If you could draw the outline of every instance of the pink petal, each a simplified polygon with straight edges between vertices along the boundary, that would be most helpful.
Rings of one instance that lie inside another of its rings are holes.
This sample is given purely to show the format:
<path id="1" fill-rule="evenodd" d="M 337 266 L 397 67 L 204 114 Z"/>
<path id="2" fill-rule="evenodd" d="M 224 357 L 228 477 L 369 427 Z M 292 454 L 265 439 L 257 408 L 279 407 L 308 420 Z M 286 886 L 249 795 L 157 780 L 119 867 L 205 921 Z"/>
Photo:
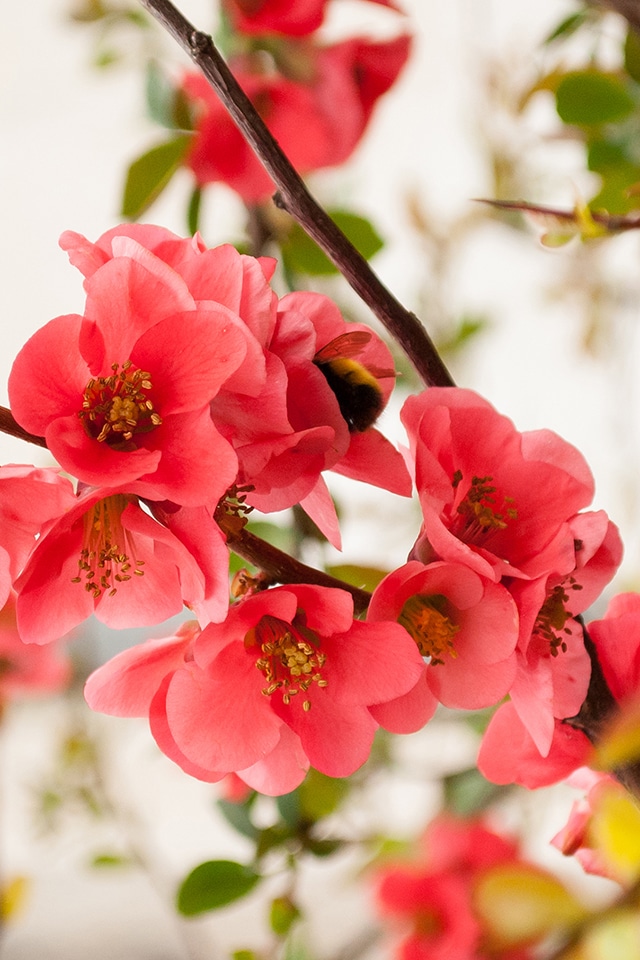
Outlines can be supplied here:
<path id="1" fill-rule="evenodd" d="M 307 514 L 329 541 L 336 549 L 341 550 L 342 545 L 338 518 L 333 500 L 324 479 L 320 476 L 311 492 L 300 500 L 300 505 Z"/>

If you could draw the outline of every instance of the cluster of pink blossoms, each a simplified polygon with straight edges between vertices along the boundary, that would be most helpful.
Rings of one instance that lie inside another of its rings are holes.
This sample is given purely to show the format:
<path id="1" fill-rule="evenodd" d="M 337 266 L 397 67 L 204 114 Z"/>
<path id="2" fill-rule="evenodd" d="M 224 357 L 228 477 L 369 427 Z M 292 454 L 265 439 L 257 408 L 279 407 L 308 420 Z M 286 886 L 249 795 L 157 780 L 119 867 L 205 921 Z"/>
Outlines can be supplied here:
<path id="1" fill-rule="evenodd" d="M 378 99 L 394 84 L 409 55 L 410 37 L 404 33 L 384 42 L 356 36 L 327 46 L 314 35 L 324 20 L 326 0 L 259 2 L 252 0 L 225 0 L 223 7 L 235 32 L 236 50 L 228 59 L 234 75 L 297 170 L 302 173 L 341 164 L 351 155 L 364 134 Z M 238 193 L 247 204 L 266 200 L 275 190 L 274 185 L 203 75 L 189 72 L 182 77 L 181 90 L 194 115 L 195 135 L 185 161 L 200 185 L 222 181 Z M 390 0 L 370 0 L 383 6 L 394 7 Z"/>
<path id="2" fill-rule="evenodd" d="M 393 936 L 394 955 L 401 960 L 530 960 L 537 955 L 536 947 L 551 932 L 557 933 L 558 916 L 534 910 L 529 917 L 520 902 L 508 901 L 503 912 L 495 906 L 496 888 L 503 884 L 522 888 L 550 877 L 541 868 L 525 860 L 513 839 L 496 833 L 480 819 L 461 820 L 442 813 L 430 822 L 421 840 L 417 855 L 414 859 L 386 864 L 377 869 L 375 878 L 378 913 Z M 510 910 L 517 911 L 517 918 L 510 917 Z"/>
<path id="3" fill-rule="evenodd" d="M 372 426 L 357 423 L 320 362 L 332 345 L 350 343 L 349 356 L 374 384 L 383 409 L 394 385 L 393 361 L 385 344 L 365 326 L 346 323 L 334 303 L 317 293 L 292 293 L 279 299 L 270 284 L 275 262 L 241 255 L 230 245 L 208 250 L 199 238 L 182 239 L 157 226 L 129 225 L 110 230 L 95 243 L 65 232 L 60 243 L 85 277 L 86 310 L 50 321 L 27 342 L 14 363 L 8 387 L 13 414 L 25 429 L 42 437 L 62 468 L 78 480 L 77 489 L 56 471 L 0 468 L 4 600 L 14 590 L 18 630 L 23 641 L 40 644 L 59 638 L 92 614 L 115 628 L 157 624 L 188 606 L 196 618 L 174 635 L 127 650 L 95 673 L 86 685 L 89 705 L 110 714 L 148 716 L 159 747 L 190 774 L 214 782 L 232 772 L 263 793 L 285 793 L 300 783 L 310 765 L 331 776 L 347 776 L 366 760 L 378 725 L 394 732 L 413 732 L 428 722 L 438 704 L 466 710 L 501 705 L 481 749 L 482 770 L 502 779 L 512 758 L 503 745 L 520 729 L 547 780 L 558 778 L 558 736 L 584 760 L 584 738 L 560 722 L 578 713 L 588 688 L 590 663 L 577 617 L 612 577 L 622 557 L 619 535 L 604 513 L 585 511 L 593 496 L 593 479 L 580 453 L 548 430 L 521 433 L 477 394 L 457 388 L 433 388 L 407 400 L 401 413 L 411 446 L 405 458 Z M 301 504 L 334 544 L 339 542 L 338 521 L 324 479 L 326 469 L 409 496 L 413 472 L 424 520 L 408 562 L 388 575 L 373 593 L 366 621 L 355 620 L 352 599 L 346 591 L 299 584 L 253 593 L 230 604 L 227 538 L 215 520 L 216 508 L 243 491 L 247 503 L 267 512 Z"/>

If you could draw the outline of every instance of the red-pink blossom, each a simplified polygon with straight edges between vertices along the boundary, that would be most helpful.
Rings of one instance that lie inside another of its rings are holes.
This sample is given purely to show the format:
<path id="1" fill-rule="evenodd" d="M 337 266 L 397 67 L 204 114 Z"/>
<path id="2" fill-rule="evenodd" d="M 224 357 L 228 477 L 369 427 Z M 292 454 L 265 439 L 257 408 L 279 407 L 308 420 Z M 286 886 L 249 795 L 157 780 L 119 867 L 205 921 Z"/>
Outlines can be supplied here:
<path id="1" fill-rule="evenodd" d="M 377 725 L 367 708 L 396 696 L 413 686 L 423 667 L 417 650 L 402 628 L 392 623 L 366 624 L 353 620 L 353 603 L 345 591 L 298 585 L 270 590 L 235 603 L 224 623 L 208 625 L 204 630 L 125 652 L 94 674 L 87 684 L 87 700 L 94 709 L 117 713 L 148 711 L 152 731 L 162 750 L 189 773 L 206 780 L 217 780 L 229 772 L 237 772 L 250 786 L 268 793 L 288 792 L 302 780 L 309 763 L 330 776 L 348 776 L 367 759 Z"/>
<path id="2" fill-rule="evenodd" d="M 279 300 L 269 284 L 276 262 L 241 255 L 229 244 L 208 251 L 198 236 L 183 240 L 163 228 L 130 223 L 106 232 L 95 244 L 69 231 L 60 240 L 73 262 L 91 282 L 118 254 L 124 238 L 147 250 L 183 281 L 200 310 L 215 300 L 244 335 L 246 354 L 243 363 L 228 377 L 209 406 L 215 428 L 234 449 L 238 462 L 236 482 L 253 487 L 246 500 L 264 511 L 281 510 L 299 502 L 335 545 L 339 540 L 336 515 L 320 471 L 331 469 L 409 496 L 411 482 L 400 453 L 373 427 L 362 432 L 351 430 L 333 391 L 315 359 L 328 344 L 355 336 L 360 338 L 354 357 L 377 381 L 383 411 L 395 381 L 392 356 L 376 333 L 359 324 L 347 324 L 335 304 L 320 294 L 297 292 Z"/>
<path id="3" fill-rule="evenodd" d="M 44 647 L 25 644 L 21 638 L 17 628 L 15 594 L 11 593 L 8 599 L 0 611 L 0 710 L 6 701 L 27 696 L 56 692 L 66 687 L 72 677 L 71 662 L 59 644 L 50 644 Z"/>
<path id="4" fill-rule="evenodd" d="M 612 578 L 622 559 L 622 544 L 617 529 L 608 519 L 604 511 L 580 513 L 569 521 L 575 547 L 574 568 L 562 578 L 554 574 L 532 581 L 512 580 L 510 589 L 517 603 L 520 617 L 520 634 L 518 644 L 518 672 L 509 693 L 517 711 L 543 756 L 548 752 L 554 732 L 555 720 L 575 716 L 586 697 L 592 664 L 584 647 L 582 625 L 574 619 L 591 605 Z"/>
<path id="5" fill-rule="evenodd" d="M 6 602 L 12 584 L 20 573 L 36 543 L 36 538 L 41 536 L 51 521 L 57 518 L 75 503 L 75 495 L 70 481 L 60 475 L 59 470 L 52 468 L 39 468 L 29 465 L 0 465 L 0 524 L 2 532 L 2 544 L 0 548 L 0 608 Z"/>
<path id="6" fill-rule="evenodd" d="M 228 602 L 228 553 L 222 532 L 204 508 L 182 508 L 165 518 L 165 525 L 156 521 L 141 507 L 138 498 L 122 489 L 90 490 L 81 495 L 40 537 L 16 583 L 18 624 L 21 637 L 28 643 L 47 643 L 62 636 L 94 613 L 99 620 L 114 628 L 146 626 L 158 623 L 178 613 L 188 604 L 206 620 L 224 617 Z"/>
<path id="7" fill-rule="evenodd" d="M 317 30 L 323 22 L 328 0 L 223 0 L 223 8 L 230 17 L 233 27 L 241 33 L 250 34 L 268 34 L 272 33 L 291 36 L 305 36 Z M 393 0 L 370 0 L 370 2 L 397 9 Z"/>
<path id="8" fill-rule="evenodd" d="M 548 430 L 519 433 L 508 418 L 499 415 L 487 401 L 471 391 L 455 388 L 432 388 L 406 401 L 401 415 L 409 435 L 423 517 L 422 530 L 411 555 L 425 563 L 435 558 L 463 563 L 484 576 L 497 581 L 503 576 L 531 579 L 553 572 L 562 577 L 575 567 L 574 538 L 568 521 L 592 500 L 594 482 L 585 460 L 575 448 Z"/>
<path id="9" fill-rule="evenodd" d="M 584 733 L 556 719 L 554 723 L 554 731 L 548 753 L 543 757 L 529 732 L 522 722 L 512 702 L 507 702 L 498 708 L 491 720 L 482 740 L 478 757 L 478 768 L 487 779 L 498 784 L 514 783 L 533 789 L 558 782 L 580 767 L 589 763 L 592 756 L 592 746 Z"/>
<path id="10" fill-rule="evenodd" d="M 293 78 L 264 67 L 264 62 L 242 58 L 232 62 L 234 74 L 293 165 L 302 173 L 343 163 L 352 153 L 365 132 L 376 101 L 392 86 L 408 57 L 410 40 L 404 35 L 388 41 L 376 42 L 362 38 L 355 38 L 327 47 L 306 46 L 297 51 L 299 76 Z M 242 136 L 208 83 L 201 74 L 186 74 L 181 89 L 194 106 L 196 133 L 186 161 L 199 184 L 223 181 L 250 204 L 266 200 L 275 190 L 275 185 Z M 334 109 L 337 102 L 341 104 L 339 113 Z"/>
<path id="11" fill-rule="evenodd" d="M 413 638 L 426 662 L 423 676 L 415 689 L 398 700 L 371 709 L 380 724 L 397 732 L 407 732 L 424 724 L 432 714 L 438 701 L 452 708 L 476 709 L 495 704 L 507 694 L 515 678 L 518 623 L 516 606 L 506 587 L 485 579 L 460 564 L 437 561 L 427 565 L 412 560 L 384 578 L 373 593 L 367 616 L 368 621 L 397 619 Z"/>
<path id="12" fill-rule="evenodd" d="M 484 960 L 500 957 L 522 960 L 530 955 L 525 944 L 513 944 L 509 950 L 491 943 L 492 933 L 476 906 L 474 895 L 476 884 L 497 867 L 522 863 L 515 841 L 492 832 L 480 819 L 461 820 L 443 813 L 430 822 L 421 841 L 418 853 L 413 861 L 384 865 L 376 871 L 377 899 L 381 916 L 394 922 L 402 934 L 397 946 L 397 956 L 402 960 Z"/>
<path id="13" fill-rule="evenodd" d="M 597 848 L 593 844 L 590 834 L 590 828 L 594 812 L 602 799 L 610 791 L 624 793 L 624 788 L 608 774 L 581 768 L 568 778 L 567 784 L 584 791 L 586 794 L 573 803 L 567 823 L 552 839 L 550 843 L 567 856 L 573 856 L 587 873 L 616 879 L 610 866 Z"/>
<path id="14" fill-rule="evenodd" d="M 56 318 L 37 331 L 18 354 L 9 377 L 9 397 L 15 417 L 30 432 L 46 437 L 47 445 L 62 467 L 87 484 L 115 487 L 127 483 L 130 492 L 190 505 L 215 504 L 236 478 L 237 460 L 232 449 L 215 428 L 209 413 L 209 404 L 224 382 L 239 368 L 247 353 L 246 337 L 237 318 L 220 302 L 196 302 L 185 281 L 161 259 L 127 235 L 112 239 L 113 256 L 85 280 L 87 296 L 84 316 L 70 315 Z"/>

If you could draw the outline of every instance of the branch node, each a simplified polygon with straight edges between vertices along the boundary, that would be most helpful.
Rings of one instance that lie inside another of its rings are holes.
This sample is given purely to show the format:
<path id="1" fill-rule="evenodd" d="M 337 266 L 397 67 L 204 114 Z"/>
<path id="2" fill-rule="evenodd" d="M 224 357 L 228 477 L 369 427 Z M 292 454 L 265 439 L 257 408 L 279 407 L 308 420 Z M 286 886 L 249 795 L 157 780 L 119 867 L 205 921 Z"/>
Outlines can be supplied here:
<path id="1" fill-rule="evenodd" d="M 209 35 L 201 31 L 195 29 L 190 33 L 189 40 L 189 44 L 194 56 L 200 56 L 209 50 L 212 44 L 212 40 Z"/>

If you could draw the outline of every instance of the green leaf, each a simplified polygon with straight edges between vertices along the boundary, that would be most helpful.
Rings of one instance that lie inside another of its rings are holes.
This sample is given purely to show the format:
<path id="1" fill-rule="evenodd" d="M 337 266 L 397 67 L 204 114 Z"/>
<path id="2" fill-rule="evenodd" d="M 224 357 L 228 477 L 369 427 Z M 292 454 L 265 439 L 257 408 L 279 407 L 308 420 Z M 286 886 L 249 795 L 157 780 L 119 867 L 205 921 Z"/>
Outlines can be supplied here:
<path id="1" fill-rule="evenodd" d="M 488 782 L 475 767 L 445 777 L 443 783 L 446 809 L 461 817 L 468 817 L 483 811 L 500 796 L 504 794 L 504 788 Z"/>
<path id="2" fill-rule="evenodd" d="M 294 902 L 288 897 L 277 897 L 271 903 L 269 920 L 272 931 L 277 935 L 281 937 L 286 936 L 295 922 L 299 919 L 301 915 L 300 911 Z"/>
<path id="3" fill-rule="evenodd" d="M 98 854 L 93 857 L 91 862 L 93 867 L 116 867 L 129 866 L 131 862 L 130 858 L 115 854 Z"/>
<path id="4" fill-rule="evenodd" d="M 567 38 L 576 32 L 589 18 L 589 13 L 586 9 L 568 16 L 559 23 L 543 41 L 543 45 L 549 45 L 561 38 Z"/>
<path id="5" fill-rule="evenodd" d="M 488 933 L 492 942 L 503 949 L 515 947 L 539 938 L 555 931 L 569 928 L 584 918 L 586 912 L 584 907 L 554 876 L 542 869 L 529 864 L 521 864 L 513 862 L 496 866 L 487 870 L 478 877 L 474 885 L 474 906 L 483 927 Z"/>
<path id="6" fill-rule="evenodd" d="M 191 134 L 184 134 L 158 145 L 141 156 L 131 164 L 127 173 L 122 206 L 122 215 L 129 219 L 137 219 L 152 204 L 169 182 L 184 158 L 191 143 Z"/>
<path id="7" fill-rule="evenodd" d="M 259 830 L 254 825 L 250 816 L 250 806 L 246 803 L 237 804 L 221 799 L 217 801 L 217 807 L 226 820 L 236 831 L 245 836 L 254 839 L 258 836 Z"/>
<path id="8" fill-rule="evenodd" d="M 314 276 L 329 275 L 338 273 L 336 268 L 312 239 L 298 225 L 294 223 L 287 238 L 281 246 L 282 257 L 286 269 L 296 273 L 302 273 Z M 347 211 L 334 210 L 328 212 L 334 221 L 365 259 L 369 259 L 383 247 L 383 241 L 371 223 L 364 218 Z"/>
<path id="9" fill-rule="evenodd" d="M 196 186 L 192 192 L 187 211 L 187 222 L 188 230 L 191 235 L 195 234 L 199 228 L 199 220 L 202 196 L 202 190 L 200 186 Z"/>
<path id="10" fill-rule="evenodd" d="M 556 92 L 556 106 L 558 114 L 564 123 L 587 126 L 619 121 L 629 116 L 635 108 L 635 103 L 625 86 L 617 76 L 592 70 L 568 72 L 559 82 Z"/>
<path id="11" fill-rule="evenodd" d="M 327 572 L 331 575 L 351 585 L 356 586 L 364 590 L 373 591 L 389 571 L 383 570 L 378 568 L 352 564 L 340 564 L 338 565 L 332 565 L 327 567 Z"/>
<path id="12" fill-rule="evenodd" d="M 218 860 L 203 863 L 196 867 L 185 879 L 179 889 L 177 896 L 177 910 L 185 916 L 193 916 L 223 907 L 245 896 L 257 885 L 261 878 L 252 868 L 233 861 Z"/>
<path id="13" fill-rule="evenodd" d="M 640 83 L 640 34 L 630 27 L 625 38 L 624 51 L 624 65 L 626 70 L 630 77 L 638 83 Z"/>
<path id="14" fill-rule="evenodd" d="M 187 131 L 192 130 L 193 126 L 189 104 L 182 91 L 176 87 L 174 81 L 158 65 L 155 61 L 150 61 L 147 67 L 145 84 L 147 109 L 150 118 L 157 123 L 170 129 Z"/>
<path id="15" fill-rule="evenodd" d="M 333 778 L 321 773 L 312 767 L 298 790 L 301 815 L 305 820 L 315 822 L 333 813 L 348 794 L 349 790 L 349 783 L 348 779 Z"/>

